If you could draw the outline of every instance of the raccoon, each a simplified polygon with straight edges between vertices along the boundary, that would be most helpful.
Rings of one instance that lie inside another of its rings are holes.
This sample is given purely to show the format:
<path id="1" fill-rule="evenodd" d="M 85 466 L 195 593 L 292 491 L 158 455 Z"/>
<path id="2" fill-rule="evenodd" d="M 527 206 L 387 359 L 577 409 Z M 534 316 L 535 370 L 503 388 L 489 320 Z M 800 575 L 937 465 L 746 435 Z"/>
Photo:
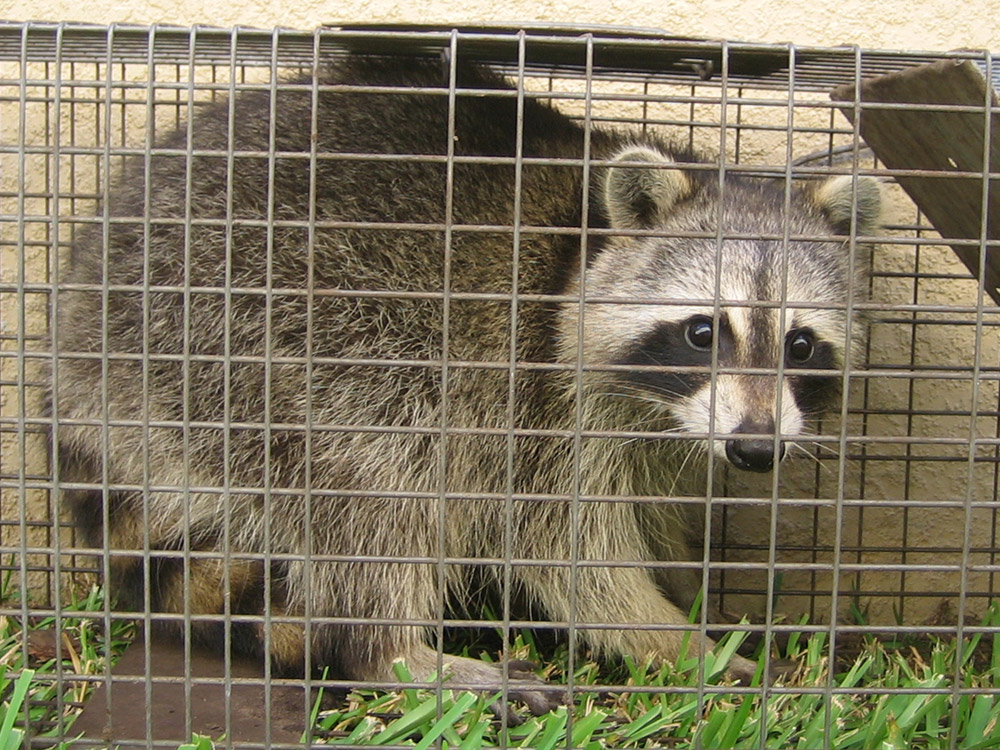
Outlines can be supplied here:
<path id="1" fill-rule="evenodd" d="M 154 612 L 232 615 L 229 634 L 218 617 L 190 621 L 192 636 L 266 658 L 282 673 L 324 666 L 343 679 L 392 680 L 392 662 L 403 658 L 419 680 L 442 668 L 452 684 L 492 690 L 508 676 L 510 692 L 540 712 L 553 703 L 521 664 L 497 667 L 432 648 L 429 626 L 469 601 L 485 580 L 514 593 L 557 623 L 582 622 L 581 637 L 599 655 L 670 661 L 678 657 L 701 574 L 657 563 L 693 559 L 687 540 L 692 523 L 676 504 L 612 500 L 674 494 L 682 480 L 704 478 L 687 460 L 710 451 L 738 469 L 769 472 L 791 438 L 834 399 L 849 347 L 846 297 L 862 292 L 844 234 L 869 230 L 877 220 L 880 194 L 873 180 L 841 177 L 787 194 L 784 184 L 727 175 L 724 186 L 698 156 L 653 135 L 590 128 L 529 97 L 519 104 L 511 83 L 483 66 L 458 64 L 458 93 L 449 105 L 447 68 L 438 63 L 353 56 L 271 91 L 253 90 L 205 107 L 149 154 L 127 161 L 101 212 L 110 218 L 78 232 L 58 292 L 49 401 L 59 482 L 84 486 L 63 491 L 84 545 L 112 550 L 106 569 L 117 606 Z M 748 679 L 756 665 L 737 656 L 729 671 Z M 611 430 L 642 434 L 620 440 Z"/>

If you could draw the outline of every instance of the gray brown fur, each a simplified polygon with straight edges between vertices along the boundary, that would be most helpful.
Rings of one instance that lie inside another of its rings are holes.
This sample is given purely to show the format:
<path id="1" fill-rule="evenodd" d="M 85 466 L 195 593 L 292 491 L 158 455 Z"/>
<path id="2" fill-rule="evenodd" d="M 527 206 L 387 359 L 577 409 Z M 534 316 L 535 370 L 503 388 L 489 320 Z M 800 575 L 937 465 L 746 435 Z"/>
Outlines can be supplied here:
<path id="1" fill-rule="evenodd" d="M 518 370 L 512 412 L 508 412 L 509 369 L 448 368 L 447 415 L 442 414 L 443 303 L 439 297 L 407 299 L 294 294 L 280 290 L 443 291 L 443 232 L 322 227 L 322 221 L 445 223 L 446 165 L 442 162 L 316 160 L 314 250 L 309 254 L 309 158 L 274 160 L 273 230 L 269 231 L 269 160 L 237 156 L 230 190 L 225 156 L 193 156 L 190 196 L 186 196 L 186 156 L 151 157 L 148 239 L 144 235 L 144 163 L 131 160 L 110 199 L 109 214 L 137 221 L 111 224 L 105 275 L 100 226 L 79 233 L 64 282 L 112 286 L 105 312 L 100 291 L 61 291 L 54 346 L 59 351 L 56 431 L 60 480 L 176 489 L 108 492 L 106 535 L 101 491 L 66 492 L 86 544 L 139 552 L 111 558 L 111 586 L 122 605 L 143 608 L 146 574 L 153 611 L 209 613 L 271 614 L 275 619 L 315 617 L 308 646 L 300 622 L 273 622 L 266 640 L 275 666 L 292 671 L 329 664 L 343 678 L 392 679 L 391 662 L 404 657 L 418 678 L 437 669 L 437 657 L 424 627 L 321 622 L 321 617 L 435 621 L 442 601 L 460 606 L 470 599 L 474 565 L 447 565 L 443 592 L 436 564 L 299 560 L 303 555 L 485 558 L 545 561 L 510 569 L 517 592 L 553 620 L 611 624 L 580 633 L 599 654 L 670 660 L 679 655 L 680 630 L 628 629 L 629 624 L 684 625 L 701 575 L 652 573 L 640 563 L 688 558 L 685 521 L 675 506 L 615 502 L 503 501 L 506 491 L 542 495 L 665 495 L 677 486 L 676 468 L 692 441 L 585 439 L 577 456 L 571 434 L 579 426 L 574 369 Z M 319 93 L 318 153 L 447 154 L 447 96 Z M 605 170 L 593 169 L 588 223 L 669 229 L 716 229 L 721 206 L 714 173 L 663 172 L 655 165 L 616 175 L 633 195 L 618 198 Z M 588 364 L 622 361 L 648 331 L 629 321 L 647 307 L 588 306 L 583 343 L 577 337 L 578 305 L 525 301 L 518 307 L 516 354 L 518 361 L 574 364 L 581 349 Z M 667 278 L 714 279 L 715 240 L 589 237 L 588 286 L 594 295 L 658 297 Z M 581 416 L 585 429 L 688 431 L 669 393 L 637 389 L 618 372 L 586 373 Z M 452 298 L 449 304 L 448 359 L 508 363 L 511 329 L 509 302 Z M 579 166 L 525 165 L 521 190 L 522 226 L 580 227 L 584 170 Z M 453 234 L 450 291 L 510 294 L 513 236 L 508 230 Z M 454 223 L 509 227 L 514 219 L 514 166 L 459 163 L 454 166 Z M 518 291 L 523 294 L 577 292 L 580 235 L 524 232 L 520 237 Z M 229 104 L 212 105 L 193 118 L 193 148 L 268 152 L 270 100 L 266 90 L 236 96 L 233 144 L 229 144 Z M 515 150 L 515 98 L 459 97 L 455 116 L 456 154 L 512 156 Z M 790 243 L 792 275 L 814 298 L 842 302 L 851 282 L 844 242 Z M 721 212 L 727 230 L 782 233 L 784 189 L 761 181 L 728 180 Z M 524 155 L 580 159 L 585 143 L 580 125 L 529 99 L 524 103 Z M 351 60 L 323 71 L 321 83 L 444 86 L 448 77 L 441 65 Z M 279 89 L 275 148 L 280 152 L 310 153 L 311 91 Z M 754 288 L 771 290 L 781 241 L 726 240 L 723 259 Z M 651 138 L 594 129 L 590 143 L 592 159 L 660 156 L 664 163 L 694 159 Z M 790 218 L 792 234 L 829 234 L 834 228 L 817 201 L 796 190 Z M 761 425 L 774 416 L 775 378 L 729 375 L 718 386 L 756 394 Z M 495 686 L 500 672 L 479 662 L 446 655 L 445 664 L 455 683 Z M 142 549 L 243 554 L 225 569 L 222 559 L 192 558 L 187 605 L 182 560 L 157 555 L 144 573 Z M 262 624 L 235 625 L 234 645 L 261 653 L 266 642 Z M 460 85 L 505 90 L 508 84 L 480 68 L 461 68 Z M 838 366 L 843 360 L 845 314 L 830 313 L 827 335 Z M 553 430 L 553 436 L 516 435 L 512 481 L 506 472 L 510 413 L 516 428 Z M 495 499 L 449 499 L 443 533 L 439 529 L 441 491 L 495 494 Z M 640 565 L 575 569 L 548 563 L 579 560 L 637 561 Z M 108 353 L 134 356 L 107 360 L 71 357 L 71 353 L 101 353 L 104 314 Z M 428 362 L 430 366 L 345 365 L 353 359 Z M 161 141 L 160 148 L 187 148 L 186 127 Z M 195 622 L 194 634 L 221 642 L 221 627 Z M 442 458 L 441 419 L 450 427 L 482 430 L 449 435 Z M 502 583 L 501 566 L 480 566 L 482 576 Z M 134 421 L 102 430 L 107 387 L 107 419 Z M 183 222 L 187 206 L 194 221 L 186 244 Z M 742 659 L 732 670 L 744 676 L 754 666 Z M 337 429 L 351 426 L 401 428 L 384 431 Z M 195 287 L 189 295 L 156 287 Z M 231 199 L 231 239 L 224 223 Z"/>

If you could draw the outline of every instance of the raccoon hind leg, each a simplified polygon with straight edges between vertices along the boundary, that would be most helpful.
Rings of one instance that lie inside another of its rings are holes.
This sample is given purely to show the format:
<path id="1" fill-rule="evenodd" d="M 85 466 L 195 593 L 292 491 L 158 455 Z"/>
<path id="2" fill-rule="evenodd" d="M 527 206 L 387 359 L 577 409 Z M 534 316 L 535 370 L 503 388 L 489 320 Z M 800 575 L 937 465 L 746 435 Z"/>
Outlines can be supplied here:
<path id="1" fill-rule="evenodd" d="M 104 513 L 104 491 L 97 489 L 73 489 L 63 491 L 63 504 L 69 511 L 73 521 L 78 545 L 99 550 L 113 550 L 115 554 L 109 555 L 105 587 L 115 607 L 128 611 L 140 610 L 143 605 L 144 573 L 144 527 L 141 510 L 141 497 L 137 493 L 112 491 L 107 493 L 107 525 Z M 102 554 L 98 552 L 78 553 L 90 559 L 99 575 L 103 573 Z"/>
<path id="2" fill-rule="evenodd" d="M 264 644 L 260 624 L 264 610 L 264 561 L 229 557 L 219 551 L 217 556 L 185 556 L 181 550 L 171 550 L 168 556 L 157 554 L 151 567 L 151 607 L 154 612 L 177 614 L 188 612 L 197 617 L 189 624 L 192 640 L 213 649 L 223 648 L 228 641 L 231 652 L 257 658 L 264 658 Z M 185 623 L 172 618 L 158 623 L 158 630 L 182 638 L 186 630 Z M 218 617 L 200 618 L 204 614 Z M 202 553 L 213 550 L 196 550 Z"/>

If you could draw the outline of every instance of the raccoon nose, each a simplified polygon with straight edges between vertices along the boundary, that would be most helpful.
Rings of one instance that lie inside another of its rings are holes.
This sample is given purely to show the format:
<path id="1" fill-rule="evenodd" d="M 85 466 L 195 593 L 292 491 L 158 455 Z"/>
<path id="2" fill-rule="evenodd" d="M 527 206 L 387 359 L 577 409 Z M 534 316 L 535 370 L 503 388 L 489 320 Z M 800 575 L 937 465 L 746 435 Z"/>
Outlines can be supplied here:
<path id="1" fill-rule="evenodd" d="M 773 470 L 775 454 L 773 440 L 765 439 L 746 439 L 732 438 L 726 442 L 726 456 L 735 467 L 744 470 L 764 473 Z M 736 432 L 766 432 L 770 430 L 756 428 L 748 429 L 741 426 Z M 779 445 L 778 460 L 784 456 L 784 447 L 783 443 Z"/>

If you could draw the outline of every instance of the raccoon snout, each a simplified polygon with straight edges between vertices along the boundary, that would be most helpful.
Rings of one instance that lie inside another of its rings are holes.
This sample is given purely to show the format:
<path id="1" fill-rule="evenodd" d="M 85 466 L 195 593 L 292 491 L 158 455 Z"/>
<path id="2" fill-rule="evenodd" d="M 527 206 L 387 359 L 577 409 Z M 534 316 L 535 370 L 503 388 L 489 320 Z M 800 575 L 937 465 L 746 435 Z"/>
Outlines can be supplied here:
<path id="1" fill-rule="evenodd" d="M 732 438 L 726 441 L 726 455 L 729 461 L 738 469 L 763 473 L 771 471 L 774 465 L 775 453 L 773 440 L 767 439 L 748 439 Z M 764 433 L 771 432 L 773 428 L 764 425 L 750 424 L 744 424 L 736 429 L 735 433 Z M 777 457 L 779 461 L 783 458 L 785 450 L 784 443 L 780 443 Z"/>

